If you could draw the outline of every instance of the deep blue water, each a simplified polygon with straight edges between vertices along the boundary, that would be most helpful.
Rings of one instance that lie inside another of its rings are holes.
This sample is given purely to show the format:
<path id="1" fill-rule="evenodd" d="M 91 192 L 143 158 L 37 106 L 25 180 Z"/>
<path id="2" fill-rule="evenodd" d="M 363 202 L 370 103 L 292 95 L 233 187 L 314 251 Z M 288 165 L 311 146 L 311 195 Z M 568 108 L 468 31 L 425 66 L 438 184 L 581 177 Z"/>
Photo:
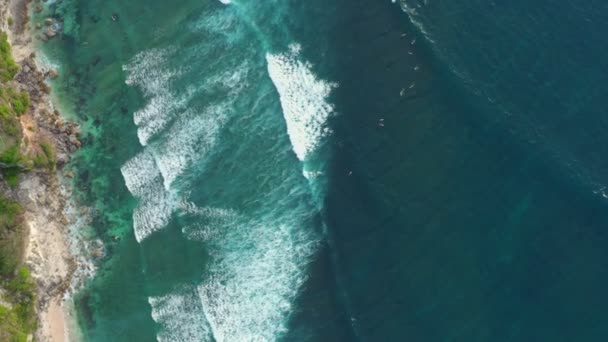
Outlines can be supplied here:
<path id="1" fill-rule="evenodd" d="M 261 1 L 129 1 L 62 1 L 48 5 L 45 14 L 62 13 L 64 35 L 44 48 L 51 61 L 60 64 L 61 76 L 54 84 L 55 91 L 83 127 L 85 147 L 75 156 L 77 200 L 96 209 L 91 228 L 106 244 L 108 255 L 98 263 L 97 275 L 75 296 L 84 341 L 576 341 L 604 341 L 608 334 L 607 295 L 603 289 L 608 277 L 606 244 L 608 163 L 602 156 L 607 145 L 605 104 L 608 50 L 603 34 L 608 27 L 608 5 L 598 1 L 474 1 L 407 0 L 400 2 L 359 0 Z"/>

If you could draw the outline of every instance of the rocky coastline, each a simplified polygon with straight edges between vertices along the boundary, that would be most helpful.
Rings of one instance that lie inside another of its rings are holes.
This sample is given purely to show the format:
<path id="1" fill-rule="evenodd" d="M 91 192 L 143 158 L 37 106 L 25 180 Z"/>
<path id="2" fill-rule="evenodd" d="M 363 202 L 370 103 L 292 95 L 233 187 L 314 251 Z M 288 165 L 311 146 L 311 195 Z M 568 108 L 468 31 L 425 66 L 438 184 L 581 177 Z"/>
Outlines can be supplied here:
<path id="1" fill-rule="evenodd" d="M 63 119 L 50 100 L 50 88 L 46 81 L 57 76 L 57 70 L 43 70 L 37 65 L 32 33 L 28 26 L 28 0 L 9 0 L 0 2 L 0 20 L 3 24 L 2 31 L 6 32 L 13 51 L 13 56 L 20 69 L 11 82 L 11 86 L 29 94 L 29 108 L 19 119 L 23 135 L 27 140 L 27 146 L 36 146 L 35 141 L 53 145 L 55 153 L 54 168 L 35 168 L 22 173 L 17 186 L 10 186 L 0 178 L 0 192 L 4 197 L 17 202 L 23 207 L 23 222 L 27 230 L 23 257 L 37 288 L 37 304 L 38 326 L 35 336 L 35 341 L 64 341 L 68 339 L 66 312 L 63 308 L 64 295 L 69 288 L 78 265 L 71 253 L 68 239 L 68 229 L 69 221 L 65 214 L 69 199 L 69 192 L 63 184 L 72 174 L 64 168 L 70 159 L 70 155 L 80 147 L 80 132 L 77 125 Z"/>

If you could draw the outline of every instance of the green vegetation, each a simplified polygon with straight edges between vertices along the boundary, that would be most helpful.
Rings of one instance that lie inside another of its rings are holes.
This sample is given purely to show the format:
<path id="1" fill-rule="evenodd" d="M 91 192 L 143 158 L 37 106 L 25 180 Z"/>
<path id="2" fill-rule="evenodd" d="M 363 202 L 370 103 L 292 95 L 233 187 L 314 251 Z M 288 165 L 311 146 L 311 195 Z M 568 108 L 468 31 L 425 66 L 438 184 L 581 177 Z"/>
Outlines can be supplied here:
<path id="1" fill-rule="evenodd" d="M 11 52 L 11 48 L 6 33 L 2 32 L 0 35 L 0 81 L 5 82 L 12 80 L 18 71 L 18 67 L 13 58 Z"/>
<path id="2" fill-rule="evenodd" d="M 14 21 L 12 17 L 9 17 L 7 20 L 7 24 L 10 26 L 12 26 L 14 23 Z"/>
<path id="3" fill-rule="evenodd" d="M 35 299 L 35 285 L 26 266 L 23 265 L 23 257 L 27 234 L 27 230 L 23 223 L 23 209 L 18 203 L 6 198 L 0 193 L 0 342 L 25 342 L 36 328 Z M 56 155 L 53 145 L 45 142 L 35 147 L 23 134 L 20 119 L 28 110 L 30 103 L 29 94 L 17 89 L 11 81 L 19 70 L 11 55 L 11 49 L 5 33 L 0 33 L 0 181 L 4 181 L 13 187 L 19 183 L 19 174 L 36 166 L 54 168 Z M 13 18 L 8 18 L 10 26 Z"/>
<path id="4" fill-rule="evenodd" d="M 19 180 L 19 171 L 28 171 L 34 167 L 54 169 L 56 162 L 56 155 L 53 145 L 47 142 L 43 142 L 38 146 L 29 146 L 29 139 L 23 135 L 20 117 L 26 113 L 30 105 L 30 98 L 28 92 L 17 90 L 10 82 L 18 70 L 17 66 L 11 56 L 11 49 L 5 33 L 0 33 L 0 176 L 11 186 L 16 186 Z M 32 131 L 32 127 L 27 127 Z"/>
<path id="5" fill-rule="evenodd" d="M 27 341 L 28 335 L 33 333 L 37 326 L 35 310 L 35 285 L 30 275 L 29 271 L 25 266 L 21 266 L 13 277 L 6 284 L 7 293 L 11 300 L 11 306 L 7 307 L 0 305 L 0 341 L 14 341 L 23 342 Z"/>
<path id="6" fill-rule="evenodd" d="M 47 142 L 41 142 L 40 145 L 42 149 L 50 164 L 54 165 L 56 162 L 56 153 L 54 148 L 53 145 Z"/>
<path id="7" fill-rule="evenodd" d="M 36 327 L 35 302 L 35 285 L 27 268 L 22 265 L 23 251 L 26 235 L 22 222 L 22 217 L 23 210 L 19 204 L 0 196 L 0 287 L 4 289 L 4 295 L 1 302 L 10 303 L 9 307 L 0 304 L 0 341 L 26 341 L 28 334 L 32 334 Z"/>
<path id="8" fill-rule="evenodd" d="M 13 91 L 12 88 L 9 88 L 11 95 L 12 108 L 17 115 L 23 115 L 26 111 L 29 106 L 30 102 L 29 95 L 27 92 L 22 92 L 18 93 Z"/>
<path id="9" fill-rule="evenodd" d="M 20 221 L 21 219 L 22 209 L 18 203 L 0 197 L 0 278 L 10 277 L 14 273 L 21 261 L 21 257 L 25 236 L 25 231 Z"/>
<path id="10" fill-rule="evenodd" d="M 21 171 L 16 167 L 12 167 L 14 168 L 9 168 L 1 169 L 1 173 L 3 178 L 5 179 L 9 186 L 14 187 L 18 186 L 19 179 L 19 175 Z"/>
<path id="11" fill-rule="evenodd" d="M 5 152 L 0 153 L 0 163 L 11 166 L 17 165 L 22 159 L 22 156 L 20 152 L 19 146 L 16 144 L 3 151 Z"/>

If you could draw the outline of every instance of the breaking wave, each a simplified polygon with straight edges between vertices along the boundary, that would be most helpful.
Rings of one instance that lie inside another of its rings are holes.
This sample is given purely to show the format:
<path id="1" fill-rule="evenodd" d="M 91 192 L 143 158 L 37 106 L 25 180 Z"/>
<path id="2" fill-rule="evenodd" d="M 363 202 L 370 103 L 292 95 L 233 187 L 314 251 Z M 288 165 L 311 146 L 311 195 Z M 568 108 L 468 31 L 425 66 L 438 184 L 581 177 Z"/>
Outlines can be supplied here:
<path id="1" fill-rule="evenodd" d="M 287 52 L 278 54 L 267 54 L 268 72 L 278 92 L 289 136 L 295 152 L 300 161 L 306 161 L 319 145 L 322 139 L 332 132 L 327 125 L 327 120 L 334 111 L 333 105 L 328 101 L 331 91 L 337 84 L 328 82 L 320 79 L 312 72 L 312 65 L 299 59 L 301 47 L 297 44 L 292 44 Z"/>
<path id="2" fill-rule="evenodd" d="M 318 238 L 305 227 L 305 221 L 298 218 L 257 215 L 253 218 L 243 217 L 232 210 L 209 208 L 192 210 L 192 206 L 189 213 L 196 213 L 206 224 L 195 227 L 187 227 L 184 231 L 191 239 L 203 239 L 209 243 L 213 261 L 207 272 L 208 276 L 198 288 L 200 300 L 215 341 L 273 341 L 286 332 L 289 315 L 293 311 L 292 304 L 306 278 L 308 264 L 311 260 L 318 245 Z"/>
<path id="3" fill-rule="evenodd" d="M 278 92 L 280 104 L 293 150 L 300 161 L 307 162 L 330 133 L 326 120 L 335 112 L 328 98 L 337 85 L 320 79 L 313 73 L 311 64 L 301 60 L 299 44 L 291 45 L 286 53 L 265 54 L 269 79 L 264 71 L 263 54 L 257 66 L 262 70 L 253 70 L 255 61 L 230 57 L 231 45 L 244 37 L 223 33 L 225 27 L 235 28 L 239 23 L 229 17 L 213 14 L 196 26 L 188 27 L 220 38 L 215 46 L 212 38 L 179 54 L 171 49 L 153 49 L 139 54 L 123 68 L 127 75 L 126 84 L 138 87 L 148 102 L 133 115 L 143 150 L 120 168 L 127 187 L 138 202 L 133 217 L 135 236 L 139 243 L 168 225 L 175 212 L 188 224 L 181 228 L 183 235 L 190 240 L 203 242 L 211 258 L 205 270 L 203 279 L 195 286 L 185 285 L 167 294 L 149 297 L 153 318 L 161 328 L 157 335 L 158 341 L 275 341 L 286 332 L 294 301 L 307 278 L 308 267 L 319 245 L 320 237 L 313 228 L 317 209 L 310 201 L 310 191 L 300 175 L 277 172 L 284 184 L 255 199 L 256 207 L 247 211 L 220 207 L 200 207 L 184 200 L 193 186 L 187 176 L 190 169 L 202 173 L 201 166 L 218 148 L 223 130 L 231 118 L 241 114 L 241 122 L 246 122 L 253 113 L 250 100 L 239 102 L 243 94 L 253 99 L 261 94 L 244 91 L 271 93 L 270 79 Z M 193 71 L 205 78 L 199 85 L 179 91 L 177 84 L 193 84 L 188 78 L 188 61 L 203 58 L 209 62 Z M 310 178 L 318 177 L 322 171 L 308 171 L 305 167 L 304 174 Z M 254 82 L 265 81 L 266 88 L 248 86 Z M 169 60 L 181 68 L 168 68 Z M 223 59 L 212 58 L 221 52 Z M 287 147 L 286 155 L 293 159 Z"/>
<path id="4" fill-rule="evenodd" d="M 154 297 L 149 297 L 148 301 L 151 306 L 152 310 L 151 314 L 154 321 L 159 324 L 162 328 L 157 334 L 157 340 L 160 342 L 178 342 L 203 340 L 211 340 L 211 333 L 209 325 L 205 318 L 203 310 L 196 289 L 191 287 L 183 287 L 167 295 Z"/>

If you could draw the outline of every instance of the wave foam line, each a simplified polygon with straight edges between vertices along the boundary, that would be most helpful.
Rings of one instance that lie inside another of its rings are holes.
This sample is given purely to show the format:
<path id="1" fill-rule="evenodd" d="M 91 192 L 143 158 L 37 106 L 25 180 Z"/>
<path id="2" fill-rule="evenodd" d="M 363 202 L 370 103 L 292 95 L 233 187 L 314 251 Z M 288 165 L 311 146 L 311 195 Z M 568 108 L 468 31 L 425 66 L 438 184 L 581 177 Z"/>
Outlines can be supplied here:
<path id="1" fill-rule="evenodd" d="M 226 118 L 225 112 L 231 110 L 227 104 L 207 107 L 203 113 L 196 113 L 193 109 L 180 115 L 175 123 L 169 129 L 161 143 L 152 146 L 151 153 L 153 154 L 163 179 L 164 189 L 169 190 L 173 182 L 190 166 L 196 161 L 204 159 L 215 145 L 218 138 L 218 133 Z"/>
<path id="2" fill-rule="evenodd" d="M 138 127 L 138 137 L 142 146 L 146 146 L 151 138 L 163 130 L 179 111 L 184 109 L 191 95 L 187 93 L 179 97 L 171 94 L 170 89 L 171 80 L 176 78 L 183 74 L 183 71 L 167 70 L 163 68 L 171 56 L 168 49 L 153 49 L 151 50 L 142 52 L 136 55 L 128 65 L 123 66 L 123 69 L 127 74 L 126 84 L 138 86 L 149 100 L 145 107 L 139 110 L 134 113 L 134 122 Z"/>
<path id="3" fill-rule="evenodd" d="M 163 342 L 208 341 L 212 341 L 211 332 L 209 325 L 205 318 L 203 309 L 199 300 L 196 289 L 190 288 L 183 288 L 165 296 L 149 297 L 148 301 L 152 308 L 152 319 L 163 328 L 157 334 L 157 342 Z"/>
<path id="4" fill-rule="evenodd" d="M 139 199 L 139 203 L 133 213 L 133 223 L 136 240 L 140 242 L 153 233 L 161 229 L 168 224 L 172 213 L 176 205 L 176 201 L 171 194 L 166 191 L 163 186 L 163 178 L 156 164 L 154 157 L 148 150 L 145 150 L 126 162 L 120 169 L 127 187 L 132 194 Z"/>
<path id="5" fill-rule="evenodd" d="M 420 18 L 419 14 L 415 6 L 410 6 L 407 2 L 407 0 L 400 0 L 399 4 L 401 8 L 408 16 L 410 20 L 420 31 L 429 42 L 434 43 L 434 41 L 431 37 L 431 35 L 426 29 Z M 418 7 L 421 7 L 423 5 L 418 4 Z M 426 0 L 424 4 L 426 7 Z"/>
<path id="6" fill-rule="evenodd" d="M 307 277 L 307 267 L 318 247 L 318 241 L 312 232 L 305 229 L 292 218 L 285 217 L 249 220 L 241 216 L 236 218 L 234 211 L 215 208 L 194 209 L 191 205 L 188 213 L 195 213 L 205 220 L 220 220 L 219 224 L 207 224 L 197 233 L 193 227 L 186 235 L 192 239 L 203 238 L 210 244 L 210 253 L 213 259 L 207 272 L 208 276 L 198 288 L 201 303 L 214 338 L 217 342 L 232 341 L 275 341 L 287 331 L 287 324 L 290 314 L 293 310 L 293 303 Z M 213 239 L 207 240 L 210 235 Z"/>
<path id="7" fill-rule="evenodd" d="M 305 161 L 318 146 L 323 138 L 331 132 L 327 125 L 327 120 L 334 111 L 334 106 L 327 101 L 331 91 L 337 84 L 324 81 L 317 78 L 312 71 L 312 65 L 306 62 L 299 61 L 300 45 L 292 44 L 287 52 L 279 54 L 266 54 L 268 73 L 278 92 L 289 136 L 295 153 L 301 161 Z"/>

